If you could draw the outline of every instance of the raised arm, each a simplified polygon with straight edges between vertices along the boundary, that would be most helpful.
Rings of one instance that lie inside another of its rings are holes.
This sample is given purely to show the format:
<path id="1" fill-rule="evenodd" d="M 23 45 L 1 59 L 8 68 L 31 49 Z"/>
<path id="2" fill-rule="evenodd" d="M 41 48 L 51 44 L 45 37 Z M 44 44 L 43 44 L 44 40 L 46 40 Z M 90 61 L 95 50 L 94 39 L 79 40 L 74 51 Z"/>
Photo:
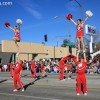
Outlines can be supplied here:
<path id="1" fill-rule="evenodd" d="M 79 53 L 77 53 L 77 57 L 76 61 L 79 61 Z"/>
<path id="2" fill-rule="evenodd" d="M 86 60 L 86 54 L 84 52 L 84 62 L 88 62 Z"/>
<path id="3" fill-rule="evenodd" d="M 20 62 L 19 53 L 17 53 L 16 56 L 16 62 Z"/>
<path id="4" fill-rule="evenodd" d="M 77 27 L 77 23 L 72 19 L 69 19 L 74 23 Z"/>
<path id="5" fill-rule="evenodd" d="M 9 28 L 15 32 L 15 31 L 12 27 L 8 26 L 8 28 Z"/>
<path id="6" fill-rule="evenodd" d="M 85 23 L 89 17 L 87 16 L 85 20 L 83 21 L 82 25 L 83 27 Z"/>
<path id="7" fill-rule="evenodd" d="M 20 24 L 18 22 L 18 28 L 20 32 Z"/>

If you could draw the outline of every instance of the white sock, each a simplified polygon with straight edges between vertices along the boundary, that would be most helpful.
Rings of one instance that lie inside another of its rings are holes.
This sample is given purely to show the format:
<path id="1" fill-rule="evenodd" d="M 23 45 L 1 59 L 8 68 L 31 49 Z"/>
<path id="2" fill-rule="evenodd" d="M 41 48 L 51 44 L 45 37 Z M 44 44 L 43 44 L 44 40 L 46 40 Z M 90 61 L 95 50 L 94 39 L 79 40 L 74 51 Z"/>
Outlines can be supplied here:
<path id="1" fill-rule="evenodd" d="M 19 51 L 16 55 L 18 58 L 18 56 L 20 52 Z"/>

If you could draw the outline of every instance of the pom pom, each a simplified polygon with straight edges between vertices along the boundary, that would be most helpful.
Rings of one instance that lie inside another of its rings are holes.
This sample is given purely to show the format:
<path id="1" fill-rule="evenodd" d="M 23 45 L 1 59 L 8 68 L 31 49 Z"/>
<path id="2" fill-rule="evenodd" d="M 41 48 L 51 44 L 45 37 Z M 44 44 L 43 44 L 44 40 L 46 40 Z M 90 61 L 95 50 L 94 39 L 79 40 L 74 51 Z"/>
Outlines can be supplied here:
<path id="1" fill-rule="evenodd" d="M 92 12 L 88 10 L 87 12 L 86 10 L 86 14 L 88 17 L 92 17 L 93 15 L 93 13 Z"/>
<path id="2" fill-rule="evenodd" d="M 21 24 L 23 23 L 21 19 L 17 19 L 16 22 L 16 23 Z"/>
<path id="3" fill-rule="evenodd" d="M 10 23 L 9 22 L 5 22 L 4 24 L 6 27 L 10 26 Z"/>
<path id="4" fill-rule="evenodd" d="M 69 13 L 67 17 L 65 17 L 69 20 L 72 19 L 72 15 L 70 14 Z"/>

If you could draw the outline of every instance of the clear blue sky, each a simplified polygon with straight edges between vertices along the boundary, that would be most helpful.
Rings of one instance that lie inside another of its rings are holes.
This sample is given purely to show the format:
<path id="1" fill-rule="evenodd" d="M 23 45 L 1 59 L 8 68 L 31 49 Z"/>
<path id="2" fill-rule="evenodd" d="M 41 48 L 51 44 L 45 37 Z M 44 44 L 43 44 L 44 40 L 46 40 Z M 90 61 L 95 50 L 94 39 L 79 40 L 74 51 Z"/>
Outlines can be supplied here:
<path id="1" fill-rule="evenodd" d="M 0 18 L 0 43 L 2 39 L 3 40 L 12 40 L 12 38 L 14 35 L 13 31 L 12 31 L 4 26 L 4 22 L 8 21 L 11 24 L 12 28 L 15 24 L 16 26 L 16 19 L 20 19 L 24 22 L 23 23 L 21 26 L 21 41 L 24 42 L 31 42 L 40 43 L 44 41 L 44 34 L 47 34 L 48 36 L 48 42 L 45 44 L 48 45 L 53 45 L 53 40 L 55 45 L 58 40 L 58 44 L 61 45 L 64 38 L 65 40 L 65 38 L 69 39 L 69 37 L 66 37 L 55 39 L 54 40 L 55 36 L 63 36 L 68 35 L 68 22 L 66 18 L 66 17 L 70 12 L 73 16 L 73 18 L 76 22 L 78 18 L 81 18 L 81 14 L 79 5 L 73 0 L 74 1 L 64 0 L 0 0 L 0 2 L 12 2 L 12 5 L 2 6 L 0 6 L 0 13 L 1 11 Z M 86 10 L 90 10 L 93 12 L 93 16 L 91 18 L 90 17 L 86 23 L 87 24 L 94 26 L 97 28 L 100 33 L 100 13 L 99 14 L 100 6 L 100 0 L 77 0 L 82 4 L 84 16 L 85 19 L 86 15 L 85 14 Z M 76 40 L 75 36 L 76 32 L 76 28 L 72 22 L 70 22 L 70 32 L 72 36 L 71 39 L 74 43 Z M 53 17 L 57 15 L 60 16 L 64 16 L 56 19 Z M 86 35 L 85 36 L 88 38 Z"/>

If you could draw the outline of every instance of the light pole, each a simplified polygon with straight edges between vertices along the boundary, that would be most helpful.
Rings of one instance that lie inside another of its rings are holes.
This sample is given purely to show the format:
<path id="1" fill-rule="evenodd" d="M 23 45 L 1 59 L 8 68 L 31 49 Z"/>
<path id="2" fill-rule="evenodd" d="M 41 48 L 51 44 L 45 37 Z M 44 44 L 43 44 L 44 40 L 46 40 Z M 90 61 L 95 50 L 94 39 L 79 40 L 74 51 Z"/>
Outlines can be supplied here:
<path id="1" fill-rule="evenodd" d="M 76 0 L 71 0 L 69 1 L 74 1 L 79 5 L 81 10 L 82 20 L 84 20 L 83 9 L 82 8 L 82 4 L 80 3 Z"/>

